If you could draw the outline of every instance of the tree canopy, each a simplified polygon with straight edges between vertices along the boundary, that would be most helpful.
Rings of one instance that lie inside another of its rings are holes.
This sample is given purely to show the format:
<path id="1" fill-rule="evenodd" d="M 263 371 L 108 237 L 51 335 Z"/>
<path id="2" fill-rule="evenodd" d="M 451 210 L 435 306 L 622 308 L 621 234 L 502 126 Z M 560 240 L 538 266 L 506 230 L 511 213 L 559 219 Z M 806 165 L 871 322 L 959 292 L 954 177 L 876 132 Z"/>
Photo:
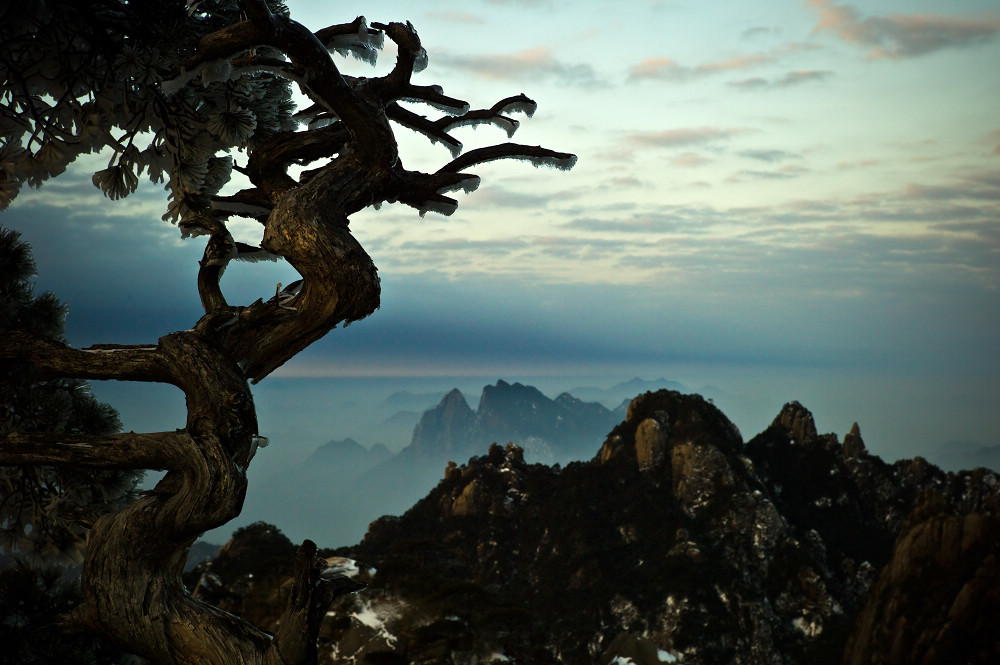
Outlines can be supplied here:
<path id="1" fill-rule="evenodd" d="M 314 543 L 305 541 L 297 554 L 295 580 L 278 632 L 272 636 L 189 595 L 179 580 L 188 549 L 199 535 L 238 516 L 247 490 L 246 470 L 261 443 L 250 387 L 332 329 L 370 315 L 381 303 L 377 266 L 349 230 L 350 216 L 366 207 L 399 202 L 423 212 L 451 214 L 458 204 L 448 193 L 476 189 L 480 179 L 468 170 L 493 159 L 523 159 L 535 164 L 571 168 L 575 155 L 509 142 L 466 151 L 451 131 L 465 125 L 493 124 L 511 136 L 519 126 L 511 113 L 533 114 L 536 104 L 524 95 L 509 96 L 478 110 L 434 85 L 417 85 L 411 78 L 429 62 L 417 32 L 409 22 L 371 23 L 362 18 L 313 31 L 293 20 L 282 3 L 262 0 L 48 0 L 6 4 L 0 12 L 0 132 L 0 204 L 9 204 L 25 182 L 34 187 L 63 172 L 77 156 L 102 149 L 111 154 L 107 167 L 95 171 L 92 182 L 113 200 L 132 193 L 142 175 L 164 183 L 169 193 L 164 218 L 177 224 L 184 236 L 208 236 L 195 285 L 205 313 L 193 326 L 142 345 L 103 344 L 76 350 L 52 332 L 23 326 L 0 331 L 0 362 L 23 362 L 45 377 L 163 382 L 183 390 L 188 404 L 184 427 L 157 433 L 13 430 L 0 434 L 0 466 L 43 465 L 96 471 L 166 470 L 155 487 L 123 506 L 108 506 L 91 517 L 81 584 L 83 600 L 65 622 L 109 636 L 117 645 L 157 663 L 314 663 L 318 625 L 335 595 L 359 589 L 347 579 L 324 579 Z M 230 260 L 284 258 L 303 278 L 267 299 L 240 306 L 228 303 L 218 282 Z M 451 159 L 434 172 L 408 171 L 399 156 L 395 127 L 413 130 L 450 149 Z M 387 38 L 397 53 L 392 71 L 378 77 L 352 77 L 340 72 L 334 56 L 351 54 L 373 62 Z M 259 247 L 235 241 L 227 225 L 237 215 L 261 223 Z M 250 183 L 233 193 L 221 194 L 235 171 Z M 292 95 L 293 84 L 309 102 L 298 109 Z M 440 117 L 421 116 L 413 107 L 428 106 Z"/>

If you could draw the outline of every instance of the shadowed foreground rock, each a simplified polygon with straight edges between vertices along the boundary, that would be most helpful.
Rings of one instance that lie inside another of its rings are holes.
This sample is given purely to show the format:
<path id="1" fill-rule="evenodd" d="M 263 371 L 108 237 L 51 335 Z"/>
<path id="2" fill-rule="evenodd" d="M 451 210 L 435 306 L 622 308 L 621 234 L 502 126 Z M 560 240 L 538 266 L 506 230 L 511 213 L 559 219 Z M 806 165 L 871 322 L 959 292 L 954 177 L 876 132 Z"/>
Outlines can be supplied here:
<path id="1" fill-rule="evenodd" d="M 368 591 L 343 599 L 323 621 L 321 662 L 390 663 L 662 663 L 809 663 L 996 662 L 997 588 L 997 511 L 1000 487 L 996 474 L 984 470 L 947 474 L 919 458 L 890 465 L 867 453 L 856 423 L 842 444 L 834 434 L 818 435 L 811 413 L 797 402 L 786 405 L 771 426 L 748 442 L 721 412 L 699 396 L 663 391 L 638 396 L 592 460 L 560 468 L 525 463 L 519 447 L 494 445 L 464 466 L 450 465 L 438 486 L 403 516 L 378 519 L 360 545 L 327 554 L 332 569 L 369 584 Z M 226 588 L 237 588 L 238 579 L 221 579 Z"/>
<path id="2" fill-rule="evenodd" d="M 923 493 L 913 514 L 902 530 L 889 561 L 882 571 L 857 621 L 844 658 L 844 665 L 858 665 L 874 663 L 919 663 L 923 665 L 946 665 L 950 663 L 1000 663 L 1000 646 L 997 629 L 1000 624 L 1000 523 L 995 512 L 959 513 L 934 489 Z"/>

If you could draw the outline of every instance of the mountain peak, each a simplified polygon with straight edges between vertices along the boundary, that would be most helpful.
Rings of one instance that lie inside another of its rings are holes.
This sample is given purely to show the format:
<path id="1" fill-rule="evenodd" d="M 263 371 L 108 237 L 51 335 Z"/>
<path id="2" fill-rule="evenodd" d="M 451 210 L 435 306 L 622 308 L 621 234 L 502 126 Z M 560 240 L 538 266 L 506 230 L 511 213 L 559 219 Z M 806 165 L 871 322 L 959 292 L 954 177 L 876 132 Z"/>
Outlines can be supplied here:
<path id="1" fill-rule="evenodd" d="M 459 389 L 450 391 L 435 408 L 425 412 L 414 431 L 411 448 L 425 455 L 446 455 L 450 458 L 482 454 L 490 443 L 516 443 L 533 462 L 555 463 L 590 457 L 602 438 L 620 417 L 599 403 L 582 401 L 565 392 L 553 401 L 535 387 L 516 382 L 512 383 L 500 379 L 493 385 L 483 387 L 477 410 L 472 412 Z"/>
<path id="2" fill-rule="evenodd" d="M 772 423 L 772 427 L 780 427 L 786 429 L 791 435 L 794 441 L 801 444 L 813 442 L 818 436 L 814 419 L 812 413 L 797 401 L 792 401 L 785 404 L 779 414 Z"/>
<path id="3" fill-rule="evenodd" d="M 472 409 L 469 407 L 464 395 L 458 388 L 454 388 L 442 398 L 441 405 L 446 405 L 455 408 L 459 408 L 463 405 L 470 410 Z"/>
<path id="4" fill-rule="evenodd" d="M 458 444 L 469 437 L 476 415 L 469 406 L 461 391 L 456 387 L 446 394 L 437 406 L 425 412 L 414 429 L 410 447 L 416 452 L 425 454 L 433 452 L 452 453 Z"/>

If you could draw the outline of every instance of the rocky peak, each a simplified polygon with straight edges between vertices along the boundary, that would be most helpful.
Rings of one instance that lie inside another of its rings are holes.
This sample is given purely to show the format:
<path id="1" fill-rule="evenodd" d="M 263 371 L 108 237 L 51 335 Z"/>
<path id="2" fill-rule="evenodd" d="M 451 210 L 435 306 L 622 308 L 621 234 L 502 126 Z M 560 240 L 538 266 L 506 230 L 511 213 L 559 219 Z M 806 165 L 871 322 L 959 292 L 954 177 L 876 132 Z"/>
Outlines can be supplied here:
<path id="1" fill-rule="evenodd" d="M 867 455 L 867 450 L 860 433 L 860 429 L 858 423 L 854 422 L 850 431 L 844 438 L 843 445 L 843 454 L 845 459 L 858 458 Z"/>
<path id="2" fill-rule="evenodd" d="M 955 515 L 954 507 L 936 488 L 921 492 L 915 507 L 896 540 L 890 559 L 882 569 L 849 637 L 843 660 L 844 665 L 858 665 L 877 662 L 888 663 L 920 662 L 929 665 L 947 665 L 951 663 L 995 663 L 998 646 L 996 628 L 1000 622 L 1000 518 L 994 509 Z M 992 474 L 982 479 L 996 486 L 996 475 Z"/>
<path id="3" fill-rule="evenodd" d="M 742 449 L 743 443 L 738 428 L 712 404 L 698 395 L 684 395 L 675 391 L 662 390 L 646 393 L 635 398 L 629 404 L 625 421 L 612 431 L 595 458 L 601 463 L 622 462 L 635 463 L 640 469 L 648 471 L 662 466 L 674 453 L 678 446 L 685 450 L 695 446 L 710 446 L 727 455 L 735 454 Z"/>
<path id="4" fill-rule="evenodd" d="M 370 451 L 352 438 L 346 438 L 341 440 L 331 440 L 318 448 L 309 456 L 308 465 L 332 465 L 337 464 L 358 466 L 370 455 Z"/>
<path id="5" fill-rule="evenodd" d="M 537 423 L 554 419 L 557 405 L 536 388 L 518 383 L 511 384 L 499 379 L 495 386 L 486 385 L 483 389 L 477 412 L 480 428 L 499 432 L 508 431 L 512 434 L 507 439 L 525 435 L 524 430 Z"/>
<path id="6" fill-rule="evenodd" d="M 454 388 L 441 399 L 440 408 L 447 412 L 456 413 L 473 413 L 467 402 L 462 392 L 458 388 Z"/>
<path id="7" fill-rule="evenodd" d="M 778 427 L 783 428 L 789 432 L 795 442 L 802 444 L 811 443 L 817 438 L 817 431 L 812 413 L 797 401 L 793 401 L 785 404 L 779 414 L 772 423 L 772 427 Z"/>
<path id="8" fill-rule="evenodd" d="M 450 464 L 438 486 L 401 516 L 377 519 L 360 545 L 338 551 L 369 587 L 363 594 L 343 598 L 324 618 L 320 662 L 411 662 L 431 665 L 511 662 L 550 665 L 558 663 L 662 663 L 757 665 L 784 663 L 847 664 L 877 662 L 996 663 L 1000 573 L 1000 477 L 984 469 L 948 475 L 922 459 L 891 464 L 859 451 L 860 428 L 853 426 L 843 449 L 832 434 L 817 436 L 811 414 L 797 402 L 786 405 L 770 427 L 744 444 L 738 431 L 720 411 L 699 396 L 660 390 L 632 399 L 626 419 L 613 429 L 594 460 L 557 467 L 526 463 L 520 447 L 494 445 L 464 465 Z"/>
<path id="9" fill-rule="evenodd" d="M 477 411 L 472 411 L 459 391 L 454 390 L 445 397 L 438 406 L 424 414 L 414 431 L 411 447 L 424 455 L 441 454 L 461 458 L 482 453 L 490 443 L 514 442 L 524 450 L 532 460 L 549 463 L 570 461 L 584 456 L 577 450 L 591 441 L 585 452 L 590 455 L 597 443 L 617 421 L 615 414 L 599 404 L 583 402 L 564 392 L 555 400 L 549 399 L 535 387 L 498 380 L 496 385 L 488 385 L 483 388 Z"/>
<path id="10" fill-rule="evenodd" d="M 476 414 L 472 411 L 460 390 L 456 388 L 445 395 L 437 406 L 425 412 L 415 427 L 411 441 L 411 448 L 414 452 L 422 454 L 437 453 L 450 453 L 461 447 L 470 437 L 474 427 Z"/>

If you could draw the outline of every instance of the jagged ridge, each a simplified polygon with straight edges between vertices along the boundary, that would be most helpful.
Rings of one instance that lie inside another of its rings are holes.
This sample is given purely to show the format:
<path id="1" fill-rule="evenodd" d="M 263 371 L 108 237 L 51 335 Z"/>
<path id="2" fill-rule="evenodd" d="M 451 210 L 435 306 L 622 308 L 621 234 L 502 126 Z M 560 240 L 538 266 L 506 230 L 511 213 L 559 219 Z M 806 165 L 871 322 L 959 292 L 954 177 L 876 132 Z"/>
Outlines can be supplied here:
<path id="1" fill-rule="evenodd" d="M 524 449 L 529 460 L 547 463 L 562 462 L 588 455 L 589 451 L 581 453 L 580 446 L 588 441 L 594 432 L 605 433 L 620 420 L 620 415 L 595 402 L 585 402 L 565 392 L 552 400 L 532 386 L 498 380 L 497 384 L 484 386 L 476 411 L 472 410 L 458 388 L 449 392 L 436 407 L 425 412 L 415 427 L 408 454 L 439 456 L 443 454 L 466 457 L 483 452 L 492 442 L 514 442 Z"/>
<path id="2" fill-rule="evenodd" d="M 357 576 L 372 586 L 340 607 L 323 629 L 330 646 L 320 652 L 357 662 L 469 663 L 506 659 L 519 663 L 660 663 L 805 663 L 913 662 L 917 654 L 927 662 L 993 662 L 998 644 L 994 633 L 986 629 L 998 620 L 997 522 L 1000 488 L 996 474 L 983 470 L 948 475 L 919 458 L 890 465 L 867 453 L 856 424 L 842 443 L 833 435 L 818 435 L 810 412 L 797 403 L 787 404 L 769 428 L 745 444 L 735 426 L 709 402 L 696 396 L 663 390 L 636 398 L 593 460 L 558 468 L 526 463 L 518 446 L 496 447 L 463 466 L 451 465 L 439 485 L 402 517 L 376 520 L 361 544 L 336 553 L 357 562 Z"/>

